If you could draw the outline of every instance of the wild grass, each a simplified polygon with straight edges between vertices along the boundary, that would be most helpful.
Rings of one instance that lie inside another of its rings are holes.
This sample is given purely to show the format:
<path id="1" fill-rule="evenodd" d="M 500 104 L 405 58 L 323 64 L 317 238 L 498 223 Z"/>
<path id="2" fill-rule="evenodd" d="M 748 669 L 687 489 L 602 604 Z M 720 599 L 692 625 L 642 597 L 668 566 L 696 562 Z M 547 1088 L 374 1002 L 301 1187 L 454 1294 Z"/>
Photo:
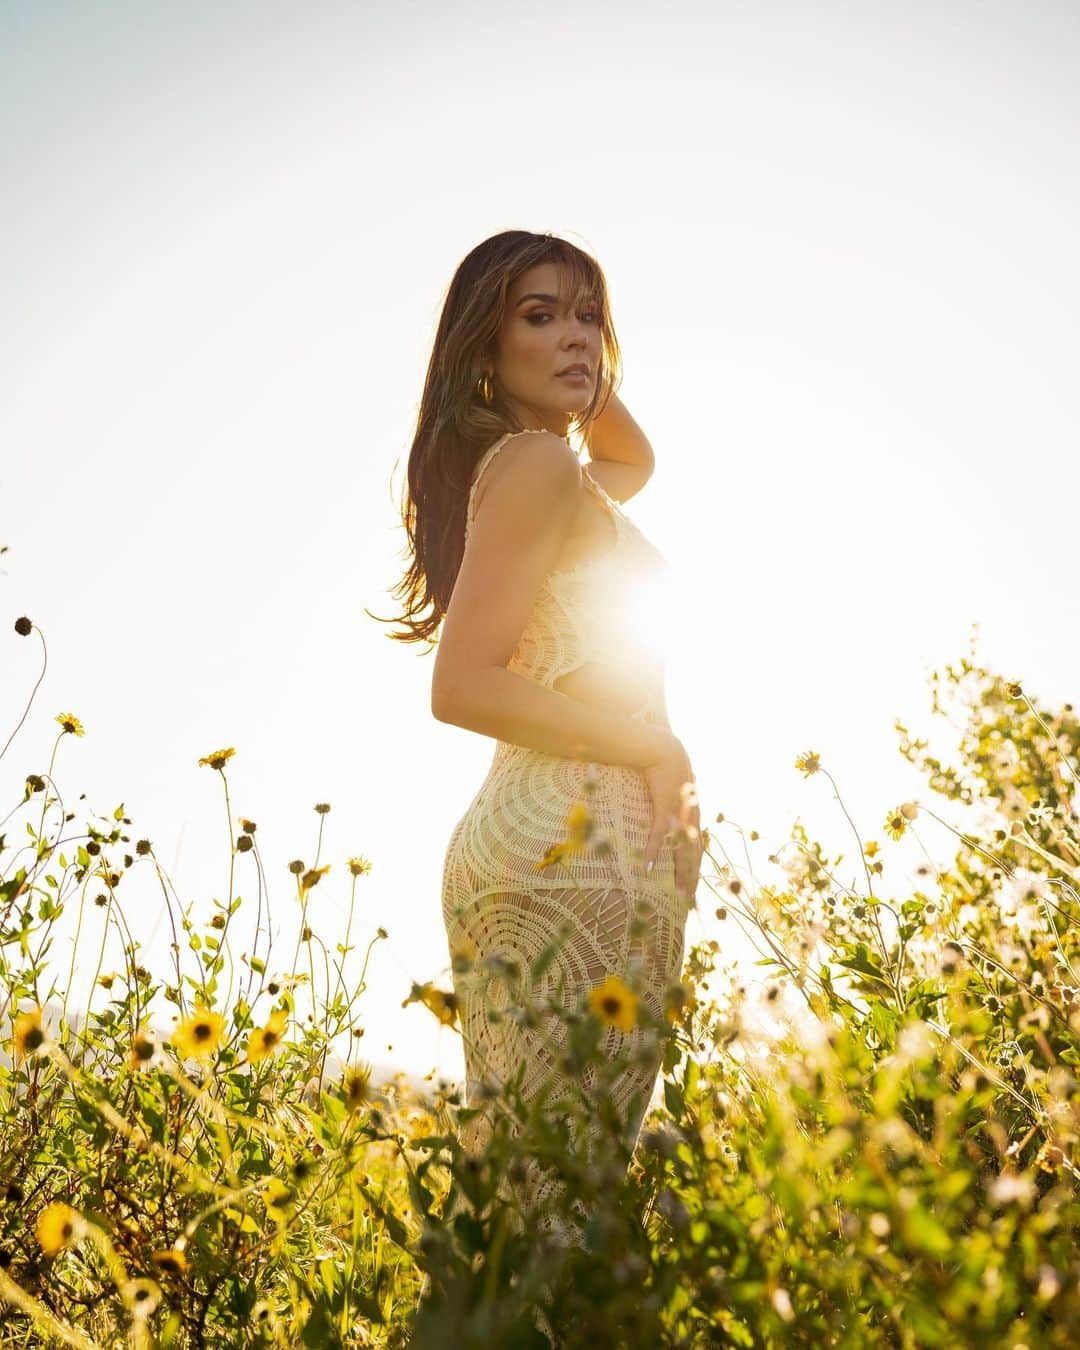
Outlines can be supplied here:
<path id="1" fill-rule="evenodd" d="M 968 658 L 932 677 L 932 711 L 954 730 L 957 750 L 948 764 L 898 722 L 899 752 L 926 775 L 928 799 L 895 804 L 864 839 L 821 755 L 805 750 L 795 761 L 812 791 L 827 783 L 852 834 L 852 859 L 829 855 L 799 827 L 761 878 L 756 835 L 720 817 L 710 822 L 699 898 L 757 949 L 768 985 L 754 996 L 714 939 L 693 946 L 661 1019 L 650 1018 L 631 980 L 588 991 L 562 1024 L 566 1064 L 596 1076 L 556 1112 L 508 1084 L 485 1103 L 493 1128 L 482 1152 L 466 1152 L 459 1137 L 473 1112 L 449 1084 L 421 1094 L 399 1080 L 378 1091 L 357 1055 L 366 974 L 377 938 L 350 963 L 353 906 L 371 864 L 359 855 L 336 867 L 320 860 L 329 804 L 320 804 L 313 861 L 291 863 L 289 884 L 302 911 L 299 939 L 286 964 L 266 938 L 269 897 L 255 822 L 232 816 L 229 748 L 201 757 L 220 789 L 231 841 L 225 899 L 202 921 L 181 905 L 149 839 L 132 839 L 129 816 L 78 822 L 54 776 L 65 738 L 84 734 L 77 716 L 61 712 L 53 755 L 0 825 L 0 1012 L 9 1054 L 0 1068 L 0 1345 L 143 1346 L 893 1346 L 1070 1347 L 1080 1320 L 1077 1187 L 1080 820 L 1076 794 L 1080 729 L 1072 707 L 1045 708 L 1026 690 Z M 645 1024 L 662 1051 L 662 1095 L 631 1154 L 609 1088 L 622 1065 L 597 1051 L 603 1032 Z M 140 964 L 124 878 L 135 868 L 153 869 L 174 931 L 170 969 L 155 974 Z M 520 1198 L 536 1167 L 558 1176 L 550 1217 L 581 1226 L 582 1243 L 565 1245 Z M 308 900 L 340 877 L 349 885 L 349 928 L 340 944 L 320 936 Z M 454 990 L 422 982 L 406 993 L 450 1027 L 460 1026 Z M 501 964 L 516 995 L 506 1015 L 531 1018 L 538 968 Z M 95 1002 L 75 1019 L 67 1007 L 76 968 L 94 971 Z M 72 952 L 53 952 L 57 923 L 67 909 L 77 913 Z M 124 969 L 101 969 L 108 931 L 123 935 Z M 893 863 L 905 839 L 923 853 L 911 875 Z M 249 868 L 258 900 L 237 898 L 238 869 Z M 343 1069 L 331 1069 L 330 1049 L 345 1036 L 352 1047 Z M 29 619 L 17 620 L 19 637 L 45 641 Z M 953 856 L 935 863 L 932 846 L 947 836 Z M 457 952 L 453 974 L 467 975 L 473 958 Z M 567 828 L 582 834 L 584 802 Z"/>

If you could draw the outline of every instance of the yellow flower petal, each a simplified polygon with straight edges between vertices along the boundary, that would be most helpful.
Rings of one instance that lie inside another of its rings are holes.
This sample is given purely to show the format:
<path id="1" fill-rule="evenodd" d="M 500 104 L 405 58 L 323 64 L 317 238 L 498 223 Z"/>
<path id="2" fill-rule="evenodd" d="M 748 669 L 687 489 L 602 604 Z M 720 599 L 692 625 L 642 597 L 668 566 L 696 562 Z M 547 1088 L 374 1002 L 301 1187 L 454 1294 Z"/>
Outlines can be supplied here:
<path id="1" fill-rule="evenodd" d="M 617 976 L 609 975 L 590 991 L 589 999 L 590 1005 L 601 1021 L 608 1025 L 612 1025 L 627 1033 L 633 1030 L 636 1023 L 637 997 Z"/>
<path id="2" fill-rule="evenodd" d="M 41 1008 L 35 1008 L 16 1016 L 13 1032 L 15 1055 L 16 1060 L 31 1056 L 41 1049 L 47 1039 L 45 1031 L 41 1024 Z"/>
<path id="3" fill-rule="evenodd" d="M 217 1050 L 225 1028 L 225 1019 L 220 1013 L 206 1010 L 200 1010 L 182 1021 L 172 1032 L 170 1040 L 182 1057 L 210 1058 Z"/>
<path id="4" fill-rule="evenodd" d="M 200 758 L 198 762 L 200 766 L 207 765 L 215 769 L 222 769 L 227 761 L 235 754 L 235 749 L 231 747 L 214 751 L 208 755 Z"/>
<path id="5" fill-rule="evenodd" d="M 53 1255 L 64 1247 L 72 1245 L 81 1239 L 86 1230 L 86 1224 L 81 1214 L 63 1202 L 53 1202 L 46 1206 L 39 1216 L 36 1225 L 36 1237 L 46 1255 Z"/>
<path id="6" fill-rule="evenodd" d="M 269 1017 L 266 1025 L 260 1028 L 253 1029 L 248 1038 L 248 1058 L 253 1063 L 258 1062 L 272 1053 L 280 1043 L 287 1025 L 287 1014 L 281 1010 L 275 1010 Z"/>

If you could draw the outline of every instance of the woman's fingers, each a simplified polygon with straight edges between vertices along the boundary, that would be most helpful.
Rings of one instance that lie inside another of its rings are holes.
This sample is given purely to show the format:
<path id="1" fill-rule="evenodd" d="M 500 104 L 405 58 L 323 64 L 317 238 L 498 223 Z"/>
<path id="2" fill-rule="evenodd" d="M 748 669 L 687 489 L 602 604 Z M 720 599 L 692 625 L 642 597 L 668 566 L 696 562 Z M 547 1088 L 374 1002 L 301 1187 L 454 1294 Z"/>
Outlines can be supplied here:
<path id="1" fill-rule="evenodd" d="M 677 822 L 675 816 L 669 816 L 667 826 L 663 825 L 662 819 L 653 823 L 647 843 L 645 856 L 646 872 L 649 872 L 656 859 L 663 844 L 677 828 Z"/>

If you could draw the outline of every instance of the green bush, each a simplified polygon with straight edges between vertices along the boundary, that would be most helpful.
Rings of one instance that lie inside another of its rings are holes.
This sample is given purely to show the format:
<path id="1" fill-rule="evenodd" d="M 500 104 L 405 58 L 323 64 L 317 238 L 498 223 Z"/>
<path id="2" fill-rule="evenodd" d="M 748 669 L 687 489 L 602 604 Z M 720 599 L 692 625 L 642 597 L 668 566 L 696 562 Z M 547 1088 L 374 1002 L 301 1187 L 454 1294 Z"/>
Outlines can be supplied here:
<path id="1" fill-rule="evenodd" d="M 200 761 L 220 776 L 232 840 L 227 897 L 203 923 L 180 905 L 148 839 L 131 844 L 128 816 L 76 826 L 53 779 L 57 747 L 83 728 L 66 713 L 47 774 L 32 774 L 0 837 L 0 980 L 9 1035 L 0 1114 L 0 1345 L 567 1346 L 1071 1346 L 1080 1315 L 1076 1149 L 1078 1110 L 1078 724 L 1071 707 L 1044 709 L 1025 691 L 968 659 L 933 676 L 933 711 L 956 730 L 956 763 L 947 766 L 899 722 L 900 749 L 963 826 L 922 800 L 893 807 L 880 826 L 886 845 L 853 832 L 861 886 L 840 880 L 840 863 L 797 827 L 767 882 L 755 875 L 755 836 L 718 817 L 708 832 L 701 888 L 722 924 L 739 924 L 769 973 L 764 991 L 752 994 L 714 940 L 693 947 L 658 1019 L 629 972 L 560 1017 L 560 1053 L 578 1088 L 557 1100 L 524 1100 L 517 1080 L 467 1108 L 448 1084 L 420 1094 L 399 1077 L 376 1090 L 368 1065 L 353 1061 L 371 943 L 351 981 L 349 936 L 329 949 L 309 924 L 308 898 L 331 869 L 319 861 L 328 806 L 320 804 L 314 861 L 289 867 L 302 914 L 300 939 L 287 969 L 272 956 L 258 904 L 234 997 L 233 929 L 251 917 L 233 884 L 244 866 L 264 886 L 255 824 L 231 814 L 224 749 Z M 611 1090 L 630 1055 L 599 1052 L 604 1025 L 636 1026 L 662 1061 L 662 1094 L 634 1148 Z M 154 868 L 175 929 L 174 968 L 159 979 L 137 963 L 136 936 L 121 898 L 128 870 Z M 76 905 L 79 967 L 95 960 L 102 1005 L 69 1020 L 66 990 L 43 989 L 55 923 Z M 538 963 L 526 969 L 454 953 L 455 976 L 497 971 L 514 994 L 504 1015 L 537 1020 Z M 416 983 L 405 997 L 457 1027 L 454 992 Z M 101 951 L 111 925 L 125 936 L 125 970 L 101 974 Z M 889 894 L 894 855 L 914 841 L 925 860 Z M 812 787 L 835 781 L 815 752 L 795 760 Z M 931 862 L 930 831 L 955 838 L 951 863 Z M 331 1047 L 345 1035 L 353 1048 L 341 1070 L 329 1070 Z M 370 863 L 358 856 L 347 861 L 352 901 Z M 467 1150 L 460 1139 L 483 1112 L 483 1147 Z M 177 1025 L 155 1029 L 170 1004 Z"/>

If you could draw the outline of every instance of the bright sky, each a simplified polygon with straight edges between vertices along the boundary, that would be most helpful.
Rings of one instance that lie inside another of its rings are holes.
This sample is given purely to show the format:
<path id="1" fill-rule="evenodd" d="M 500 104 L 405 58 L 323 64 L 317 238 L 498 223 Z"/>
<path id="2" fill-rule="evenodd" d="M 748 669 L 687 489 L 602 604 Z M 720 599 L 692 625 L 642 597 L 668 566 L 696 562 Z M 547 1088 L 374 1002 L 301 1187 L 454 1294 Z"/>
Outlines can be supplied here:
<path id="1" fill-rule="evenodd" d="M 0 765 L 5 812 L 30 772 L 46 771 L 58 712 L 75 712 L 88 734 L 64 740 L 56 774 L 69 810 L 125 808 L 204 923 L 228 882 L 228 837 L 219 776 L 196 762 L 215 747 L 236 747 L 228 778 L 234 812 L 255 819 L 271 888 L 279 961 L 291 958 L 297 911 L 287 861 L 314 858 L 318 800 L 331 803 L 311 921 L 331 944 L 344 936 L 350 854 L 371 858 L 353 933 L 363 944 L 383 925 L 360 1006 L 363 1057 L 460 1076 L 460 1040 L 420 1006 L 400 1007 L 413 979 L 449 980 L 439 889 L 446 840 L 488 770 L 494 742 L 430 718 L 431 655 L 391 642 L 363 608 L 390 616 L 404 559 L 398 504 L 423 376 L 444 292 L 460 258 L 483 237 L 512 226 L 567 235 L 597 254 L 608 277 L 627 372 L 621 395 L 657 450 L 655 478 L 626 508 L 679 575 L 684 603 L 670 621 L 668 707 L 697 772 L 704 824 L 720 812 L 762 832 L 759 876 L 795 818 L 853 859 L 838 807 L 821 777 L 805 783 L 791 764 L 799 750 L 818 749 L 867 836 L 879 835 L 885 809 L 925 787 L 897 753 L 893 717 L 929 728 L 928 671 L 962 656 L 974 621 L 988 661 L 1052 702 L 1077 697 L 1076 442 L 1080 357 L 1077 154 L 1080 15 L 1043 4 L 815 4 L 799 15 L 753 4 L 579 5 L 558 14 L 513 0 L 497 8 L 452 4 L 7 4 L 0 15 L 0 100 L 5 210 L 0 353 L 9 388 L 0 410 L 4 624 L 0 679 L 4 724 L 14 728 L 39 672 L 39 643 L 11 629 L 24 612 L 45 630 L 50 664 L 31 716 Z M 169 932 L 149 868 L 120 888 L 144 964 L 166 974 Z M 703 882 L 686 938 L 734 942 Z M 81 946 L 73 1004 L 83 1001 L 97 954 Z M 254 912 L 252 855 L 238 859 L 237 889 Z M 65 975 L 74 910 L 56 949 Z"/>

